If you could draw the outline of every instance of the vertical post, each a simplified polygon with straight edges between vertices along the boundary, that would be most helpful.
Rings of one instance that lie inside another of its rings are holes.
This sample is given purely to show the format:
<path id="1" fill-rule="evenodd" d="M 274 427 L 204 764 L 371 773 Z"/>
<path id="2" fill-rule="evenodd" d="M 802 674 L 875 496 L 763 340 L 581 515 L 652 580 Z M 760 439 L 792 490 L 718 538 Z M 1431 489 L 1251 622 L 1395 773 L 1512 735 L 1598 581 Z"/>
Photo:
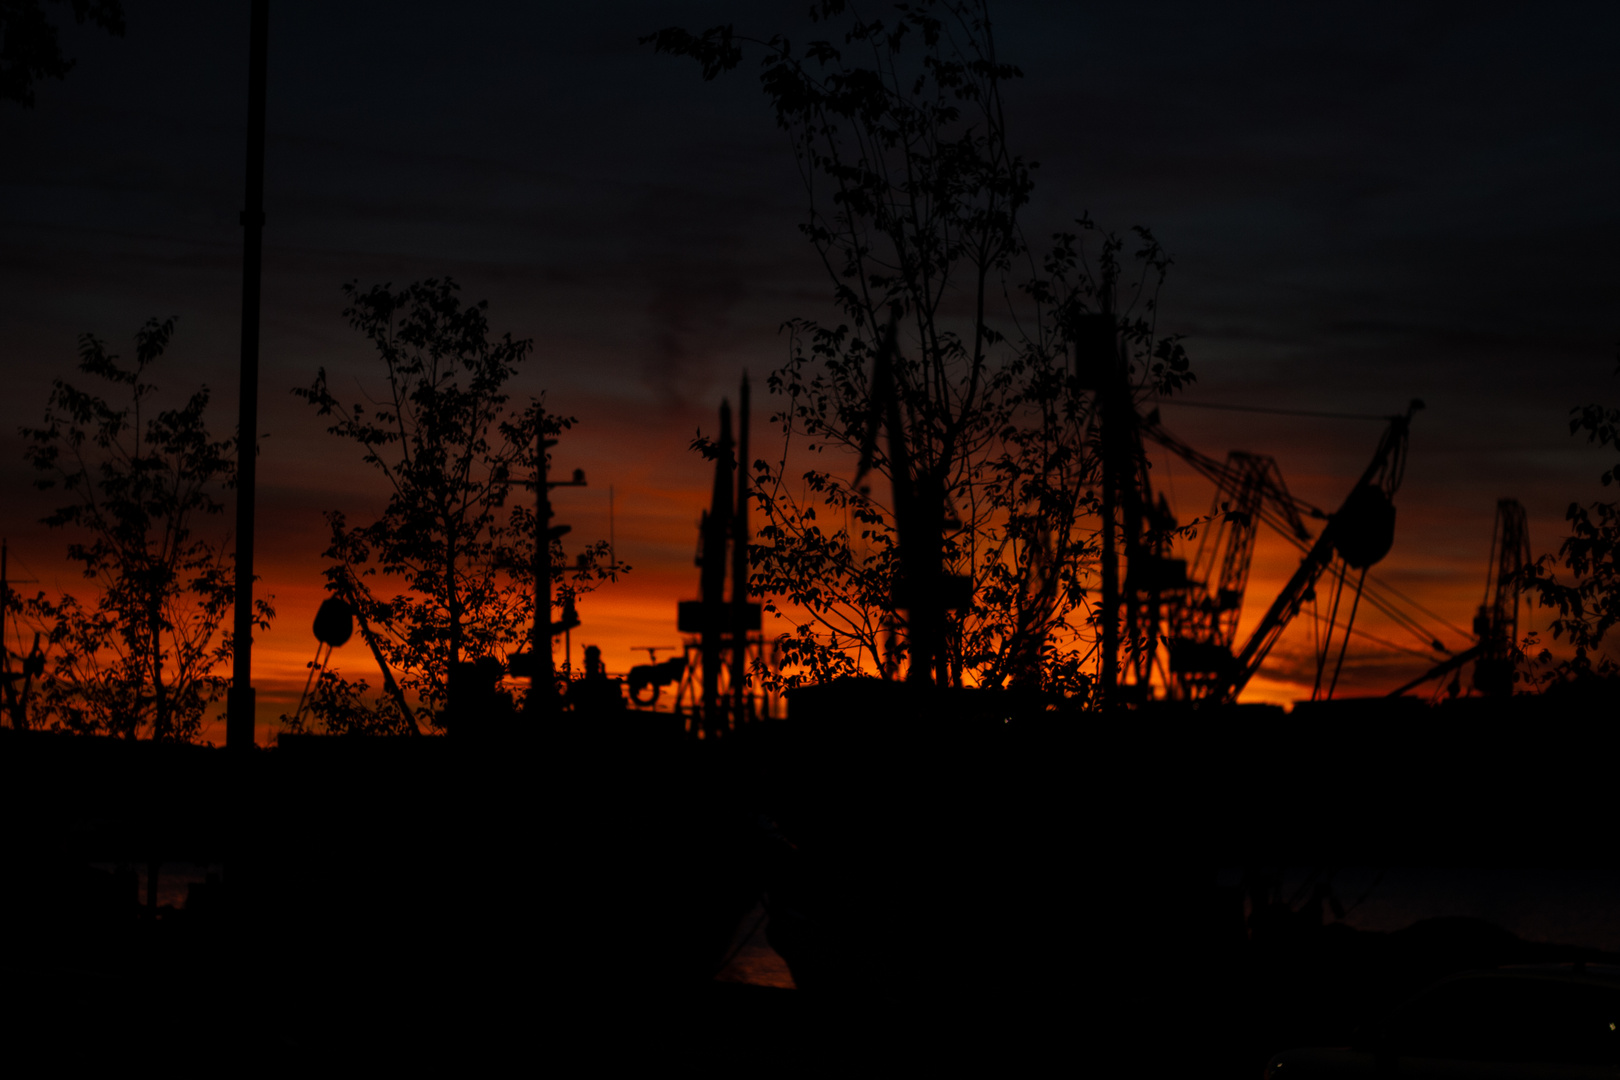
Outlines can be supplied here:
<path id="1" fill-rule="evenodd" d="M 0 672 L 10 676 L 9 651 L 5 643 L 9 605 L 8 550 L 7 541 L 0 539 Z M 0 691 L 3 695 L 7 712 L 11 715 L 13 728 L 21 730 L 25 724 L 18 704 L 13 681 L 9 677 L 0 682 Z"/>
<path id="2" fill-rule="evenodd" d="M 882 423 L 887 430 L 896 538 L 899 551 L 901 596 L 895 597 L 895 606 L 907 610 L 908 683 L 934 682 L 936 665 L 943 655 L 943 611 L 939 607 L 937 593 L 941 557 L 943 496 L 930 475 L 914 477 L 900 403 L 899 380 L 894 368 L 897 351 L 896 323 L 891 319 L 887 337 L 873 364 L 873 398 L 883 403 Z"/>
<path id="3" fill-rule="evenodd" d="M 259 345 L 262 255 L 268 7 L 268 0 L 252 0 L 251 11 L 248 124 L 245 205 L 240 218 L 244 231 L 237 481 L 233 672 L 228 698 L 226 744 L 237 753 L 254 747 L 255 694 L 251 683 L 251 646 L 254 623 L 253 595 Z"/>
<path id="4" fill-rule="evenodd" d="M 725 710 L 719 691 L 720 672 L 724 662 L 722 638 L 728 628 L 724 598 L 726 576 L 726 539 L 734 514 L 732 475 L 735 446 L 732 436 L 731 409 L 728 401 L 723 400 L 720 409 L 720 432 L 710 509 L 706 518 L 700 581 L 702 612 L 702 710 L 703 730 L 710 736 L 720 733 Z"/>
<path id="5" fill-rule="evenodd" d="M 751 718 L 747 715 L 749 698 L 746 690 L 748 645 L 749 563 L 748 547 L 750 538 L 748 503 L 749 496 L 748 447 L 750 404 L 750 390 L 746 371 L 741 382 L 737 442 L 737 495 L 735 521 L 733 529 L 732 592 L 732 668 L 733 714 L 734 722 L 741 723 Z"/>
<path id="6" fill-rule="evenodd" d="M 0 688 L 14 730 L 26 730 L 29 725 L 26 707 L 34 672 L 30 666 L 38 654 L 40 633 L 36 630 L 29 656 L 24 658 L 20 675 L 23 681 L 22 690 L 18 690 L 9 662 L 9 650 L 4 646 L 10 623 L 9 592 L 13 579 L 9 578 L 8 543 L 0 539 L 0 669 L 7 675 Z M 19 579 L 19 582 L 31 582 L 37 579 Z"/>
<path id="7" fill-rule="evenodd" d="M 531 643 L 532 668 L 526 710 L 534 728 L 548 735 L 555 710 L 555 676 L 551 645 L 551 598 L 552 592 L 550 550 L 552 531 L 550 526 L 549 477 L 547 450 L 556 440 L 546 440 L 544 430 L 544 409 L 537 412 L 536 451 L 536 532 L 534 553 L 535 609 Z"/>
<path id="8" fill-rule="evenodd" d="M 1119 411 L 1117 377 L 1118 347 L 1111 317 L 1105 310 L 1107 333 L 1106 365 L 1103 370 L 1099 392 L 1102 417 L 1102 593 L 1102 652 L 1099 685 L 1101 706 L 1105 711 L 1117 704 L 1120 608 L 1119 564 L 1116 535 L 1117 501 L 1121 470 L 1118 423 Z"/>

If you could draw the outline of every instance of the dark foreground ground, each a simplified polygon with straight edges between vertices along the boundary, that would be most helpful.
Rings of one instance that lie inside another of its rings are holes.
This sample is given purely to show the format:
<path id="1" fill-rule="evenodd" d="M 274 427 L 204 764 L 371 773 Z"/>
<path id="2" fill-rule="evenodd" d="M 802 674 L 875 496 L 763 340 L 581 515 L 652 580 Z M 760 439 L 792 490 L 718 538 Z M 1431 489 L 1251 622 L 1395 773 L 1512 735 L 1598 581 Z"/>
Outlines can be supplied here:
<path id="1" fill-rule="evenodd" d="M 1200 1076 L 1256 1078 L 1272 1053 L 1296 1045 L 1348 1045 L 1412 992 L 1447 973 L 1503 964 L 1620 959 L 1586 950 L 1524 942 L 1485 923 L 1435 919 L 1394 934 L 1367 933 L 1329 925 L 1290 943 L 1250 944 L 1202 979 L 1185 967 L 1168 969 L 1165 984 L 1110 1000 L 1093 972 L 1055 972 L 1046 1007 L 1027 1013 L 953 1009 L 896 987 L 896 1003 L 885 1007 L 802 991 L 713 981 L 648 989 L 629 971 L 621 985 L 561 983 L 544 971 L 494 964 L 484 985 L 468 985 L 344 970 L 341 962 L 316 963 L 303 979 L 244 977 L 220 956 L 201 956 L 185 942 L 184 913 L 165 913 L 167 925 L 143 925 L 148 940 L 122 956 L 82 957 L 80 964 L 34 962 L 0 964 L 0 1007 L 9 1050 L 68 1066 L 121 1066 L 162 1061 L 284 1067 L 335 1056 L 351 1064 L 415 1068 L 429 1063 L 460 1070 L 522 1058 L 539 1063 L 589 1062 L 594 1069 L 699 1066 L 712 1075 L 827 1076 L 976 1063 L 1035 1071 L 1053 1057 L 1079 1066 L 1123 1055 L 1155 1064 L 1155 1071 L 1191 1068 Z"/>
<path id="2" fill-rule="evenodd" d="M 795 721 L 705 745 L 677 739 L 650 718 L 495 741 L 301 742 L 237 759 L 212 750 L 0 733 L 0 809 L 8 834 L 0 880 L 0 1011 L 9 1046 L 33 1047 L 52 1060 L 302 1062 L 316 1056 L 390 1064 L 578 1061 L 656 1066 L 699 1062 L 716 1072 L 817 1076 L 975 1061 L 1006 1070 L 1139 1059 L 1148 1072 L 1255 1078 L 1271 1053 L 1298 1044 L 1343 1044 L 1412 991 L 1450 971 L 1508 963 L 1607 959 L 1596 953 L 1532 945 L 1483 924 L 1439 920 L 1387 935 L 1322 924 L 1310 913 L 1263 911 L 1216 883 L 1216 867 L 1280 865 L 1576 865 L 1608 858 L 1603 763 L 1584 753 L 1590 717 L 1566 710 L 1529 716 L 1355 705 L 1292 719 L 1268 710 L 1120 718 L 1051 714 L 1008 699 L 913 700 L 890 689 L 847 688 L 796 704 Z M 779 990 L 712 982 L 726 942 L 763 895 L 772 913 L 771 936 L 801 989 Z M 141 911 L 131 875 L 94 870 L 155 860 L 224 866 L 179 912 Z"/>

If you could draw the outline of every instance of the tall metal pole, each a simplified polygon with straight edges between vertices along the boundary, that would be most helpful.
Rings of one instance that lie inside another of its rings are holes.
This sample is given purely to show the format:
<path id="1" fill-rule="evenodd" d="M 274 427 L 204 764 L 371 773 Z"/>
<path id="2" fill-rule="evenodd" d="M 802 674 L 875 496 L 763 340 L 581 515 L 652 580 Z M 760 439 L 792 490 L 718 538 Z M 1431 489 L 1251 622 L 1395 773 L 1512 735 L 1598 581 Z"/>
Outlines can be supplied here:
<path id="1" fill-rule="evenodd" d="M 1120 638 L 1120 593 L 1117 527 L 1118 499 L 1122 463 L 1118 459 L 1122 451 L 1119 428 L 1120 396 L 1119 348 L 1111 312 L 1106 302 L 1098 324 L 1101 330 L 1099 356 L 1102 368 L 1099 392 L 1102 426 L 1100 445 L 1102 457 L 1102 632 L 1099 698 L 1102 709 L 1109 710 L 1117 706 Z"/>
<path id="2" fill-rule="evenodd" d="M 6 541 L 0 539 L 0 672 L 4 673 L 4 681 L 0 683 L 0 693 L 3 697 L 14 728 L 20 730 L 25 727 L 24 714 L 18 706 L 9 664 L 9 651 L 5 643 L 8 615 L 9 586 L 8 569 L 8 547 Z"/>
<path id="3" fill-rule="evenodd" d="M 746 690 L 749 619 L 749 556 L 748 547 L 750 536 L 748 505 L 749 495 L 749 446 L 750 390 L 746 371 L 741 382 L 737 440 L 737 493 L 732 556 L 732 667 L 733 719 L 738 724 L 752 718 L 747 715 L 749 700 Z"/>
<path id="4" fill-rule="evenodd" d="M 734 526 L 735 508 L 732 480 L 735 445 L 733 441 L 731 409 L 728 401 L 723 400 L 720 409 L 720 435 L 710 510 L 705 519 L 700 587 L 703 615 L 701 639 L 702 661 L 702 728 L 711 736 L 721 733 L 725 710 L 718 690 L 723 658 L 722 638 L 729 628 L 724 601 L 724 589 L 727 576 L 726 553 L 726 535 Z"/>
<path id="5" fill-rule="evenodd" d="M 535 598 L 534 624 L 531 635 L 532 668 L 526 710 L 533 729 L 549 735 L 556 711 L 555 673 L 551 642 L 551 612 L 552 586 L 550 548 L 553 531 L 550 525 L 549 477 L 547 451 L 557 441 L 545 438 L 544 411 L 537 415 L 536 446 L 536 536 L 534 556 Z"/>
<path id="6" fill-rule="evenodd" d="M 248 129 L 246 159 L 245 207 L 240 218 L 244 233 L 237 481 L 233 675 L 228 697 L 226 744 L 239 753 L 254 747 L 255 694 L 251 682 L 251 646 L 254 623 L 253 598 L 258 388 L 264 181 L 268 0 L 252 0 L 251 13 Z"/>
<path id="7" fill-rule="evenodd" d="M 1116 495 L 1117 473 L 1112 444 L 1113 411 L 1106 402 L 1103 409 L 1102 468 L 1102 642 L 1099 703 L 1105 710 L 1113 707 L 1117 696 L 1120 604 L 1119 573 L 1116 540 Z"/>

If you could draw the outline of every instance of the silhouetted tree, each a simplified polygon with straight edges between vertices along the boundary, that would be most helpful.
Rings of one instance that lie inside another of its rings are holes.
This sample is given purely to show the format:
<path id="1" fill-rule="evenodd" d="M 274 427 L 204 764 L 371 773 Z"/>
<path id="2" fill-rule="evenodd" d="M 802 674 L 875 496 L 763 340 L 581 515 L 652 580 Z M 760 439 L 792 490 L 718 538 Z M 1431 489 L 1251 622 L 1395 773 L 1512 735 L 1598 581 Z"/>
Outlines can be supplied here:
<path id="1" fill-rule="evenodd" d="M 414 728 L 419 720 L 443 727 L 450 704 L 450 673 L 459 662 L 490 656 L 500 660 L 526 646 L 533 618 L 534 473 L 537 429 L 554 436 L 572 425 L 572 419 L 547 414 L 537 400 L 515 409 L 507 386 L 532 353 L 532 341 L 490 337 L 485 302 L 463 306 L 453 280 L 416 282 L 402 290 L 347 284 L 345 317 L 374 346 L 384 382 L 380 393 L 349 404 L 334 396 L 323 368 L 310 386 L 293 391 L 336 420 L 328 431 L 356 444 L 387 486 L 388 502 L 378 518 L 353 526 L 343 512 L 331 512 L 328 581 L 349 600 L 398 678 L 397 691 L 369 704 L 362 689 L 334 675 L 320 680 L 311 709 L 332 730 L 390 731 Z M 586 575 L 610 576 L 591 561 L 607 547 L 599 543 L 585 552 Z M 560 546 L 553 545 L 553 562 L 561 561 Z"/>
<path id="2" fill-rule="evenodd" d="M 1542 682 L 1580 681 L 1594 677 L 1620 678 L 1620 665 L 1602 650 L 1607 635 L 1620 621 L 1620 503 L 1609 501 L 1589 504 L 1571 503 L 1565 515 L 1572 533 L 1561 544 L 1558 559 L 1545 555 L 1529 568 L 1527 584 L 1542 605 L 1559 612 L 1551 624 L 1552 635 L 1573 647 L 1575 655 L 1554 663 L 1546 652 L 1541 655 Z M 1571 434 L 1585 434 L 1589 443 L 1620 451 L 1620 409 L 1591 404 L 1573 409 L 1569 425 Z M 1601 480 L 1606 487 L 1620 479 L 1620 463 L 1603 472 Z M 1556 562 L 1572 576 L 1572 581 L 1559 580 Z"/>
<path id="3" fill-rule="evenodd" d="M 62 54 L 57 27 L 47 15 L 41 0 L 0 0 L 0 100 L 12 100 L 27 108 L 35 104 L 34 82 L 42 78 L 63 79 L 76 63 Z M 116 37 L 123 37 L 125 29 L 121 0 L 67 0 L 77 23 L 89 22 Z M 62 7 L 62 0 L 51 0 L 55 6 Z"/>
<path id="4" fill-rule="evenodd" d="M 42 426 L 23 430 L 40 489 L 62 489 L 72 499 L 44 520 L 72 535 L 67 555 L 99 590 L 93 599 L 38 594 L 24 610 L 48 634 L 50 663 L 30 709 L 38 722 L 73 731 L 181 741 L 197 738 L 205 710 L 223 695 L 228 680 L 221 667 L 231 656 L 230 639 L 220 625 L 232 602 L 233 578 L 225 537 L 202 539 L 194 531 L 200 520 L 222 512 L 221 494 L 236 478 L 236 443 L 212 438 L 205 423 L 210 392 L 202 387 L 176 408 L 160 408 L 157 387 L 146 379 L 173 335 L 174 321 L 151 320 L 137 333 L 135 363 L 127 366 L 92 334 L 81 337 L 79 370 L 105 386 L 107 397 L 61 380 L 54 380 Z M 257 624 L 266 629 L 273 614 L 267 601 L 257 602 Z"/>
<path id="5" fill-rule="evenodd" d="M 305 712 L 299 716 L 281 716 L 285 731 L 297 734 L 315 730 L 315 720 L 326 734 L 382 735 L 399 733 L 413 723 L 414 710 L 409 717 L 403 713 L 394 698 L 386 693 L 379 695 L 364 677 L 349 678 L 333 670 L 323 670 L 317 677 Z"/>
<path id="6" fill-rule="evenodd" d="M 857 454 L 893 482 L 893 464 L 870 435 L 894 394 L 911 461 L 908 479 L 925 525 L 918 533 L 951 573 L 969 578 L 972 601 L 952 616 L 936 680 L 997 686 L 1012 680 L 1083 695 L 1089 689 L 1087 584 L 1095 542 L 1094 402 L 1078 365 L 1081 316 L 1108 307 L 1129 341 L 1137 386 L 1171 390 L 1192 377 L 1179 342 L 1154 333 L 1155 295 L 1170 261 L 1144 229 L 1133 281 L 1122 281 L 1119 239 L 1104 235 L 1089 262 L 1080 236 L 1096 233 L 1089 219 L 1037 258 L 1018 224 L 1032 191 L 1031 164 L 1011 150 L 1001 88 L 1022 73 L 998 57 L 986 5 L 972 2 L 925 2 L 896 6 L 887 19 L 863 19 L 841 0 L 823 0 L 812 13 L 843 28 L 839 41 L 813 41 L 799 51 L 785 38 L 751 39 L 720 26 L 698 35 L 673 27 L 643 40 L 664 52 L 693 57 L 709 79 L 738 66 L 746 46 L 761 53 L 761 85 L 792 145 L 810 204 L 800 228 L 827 270 L 840 320 L 835 326 L 804 318 L 789 321 L 790 357 L 769 382 L 783 399 L 784 450 L 777 462 L 754 461 L 756 498 L 766 520 L 754 557 L 753 591 L 802 622 L 778 642 L 780 656 L 816 681 L 875 666 L 896 675 L 908 664 L 895 513 L 886 485 L 854 486 Z M 848 455 L 789 480 L 809 457 L 831 448 Z M 892 355 L 883 346 L 892 320 L 897 332 Z"/>

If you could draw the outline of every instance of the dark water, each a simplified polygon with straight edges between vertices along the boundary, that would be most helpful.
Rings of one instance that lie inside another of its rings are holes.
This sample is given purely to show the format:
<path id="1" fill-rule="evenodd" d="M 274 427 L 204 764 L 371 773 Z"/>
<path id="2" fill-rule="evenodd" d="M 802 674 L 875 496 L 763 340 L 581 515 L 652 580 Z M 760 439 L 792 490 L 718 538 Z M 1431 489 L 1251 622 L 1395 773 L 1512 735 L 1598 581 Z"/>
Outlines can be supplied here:
<path id="1" fill-rule="evenodd" d="M 1471 868 L 1347 867 L 1329 870 L 1332 893 L 1347 910 L 1344 921 L 1356 929 L 1393 932 L 1425 918 L 1460 916 L 1486 920 L 1528 941 L 1575 945 L 1620 952 L 1620 868 Z M 1311 870 L 1300 868 L 1284 872 L 1282 894 L 1285 900 L 1304 889 Z M 1237 885 L 1241 877 L 1236 870 L 1221 873 L 1221 884 Z"/>
<path id="2" fill-rule="evenodd" d="M 718 981 L 782 989 L 794 989 L 794 982 L 785 962 L 770 946 L 766 937 L 767 915 L 763 904 L 758 904 L 741 920 L 726 952 L 726 962 L 716 977 Z M 157 876 L 157 906 L 183 910 L 191 885 L 205 883 L 211 875 L 222 875 L 223 865 L 216 863 L 175 862 L 160 864 Z M 145 863 L 131 867 L 135 872 L 138 903 L 145 904 L 147 895 L 148 867 Z M 114 862 L 91 863 L 92 868 L 108 873 L 118 869 Z M 318 894 L 319 882 L 310 881 L 311 890 Z"/>
<path id="3" fill-rule="evenodd" d="M 1620 953 L 1620 869 L 1343 867 L 1315 874 L 1308 868 L 1293 868 L 1282 873 L 1283 898 L 1308 892 L 1314 882 L 1327 875 L 1333 894 L 1347 910 L 1343 922 L 1362 931 L 1395 931 L 1427 918 L 1461 916 L 1486 920 L 1528 941 L 1584 946 Z M 743 918 L 728 950 L 728 960 L 718 977 L 722 981 L 781 988 L 795 985 L 786 965 L 766 941 L 767 914 L 758 905 Z M 219 864 L 165 863 L 159 869 L 157 898 L 159 906 L 184 907 L 189 886 L 221 871 Z M 145 902 L 147 866 L 135 866 L 139 899 Z M 1236 885 L 1242 880 L 1239 870 L 1221 870 L 1220 884 Z M 114 870 L 110 864 L 97 864 L 97 869 Z"/>

